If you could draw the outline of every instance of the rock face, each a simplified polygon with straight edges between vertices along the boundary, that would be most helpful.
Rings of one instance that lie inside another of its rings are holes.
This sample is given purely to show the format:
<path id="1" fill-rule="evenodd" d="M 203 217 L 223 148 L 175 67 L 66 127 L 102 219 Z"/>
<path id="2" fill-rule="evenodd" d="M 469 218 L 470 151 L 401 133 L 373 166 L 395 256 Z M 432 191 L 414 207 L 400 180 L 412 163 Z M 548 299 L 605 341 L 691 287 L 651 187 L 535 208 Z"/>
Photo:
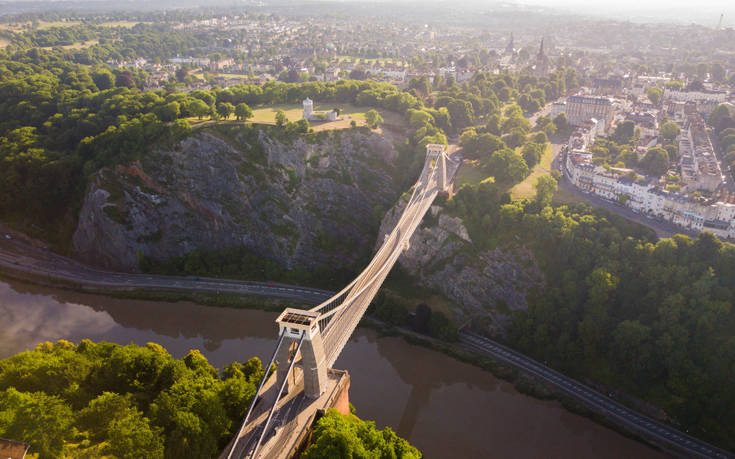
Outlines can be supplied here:
<path id="1" fill-rule="evenodd" d="M 398 260 L 399 264 L 410 274 L 416 277 L 421 285 L 440 292 L 458 306 L 458 314 L 464 317 L 489 315 L 500 333 L 508 321 L 511 311 L 527 308 L 526 293 L 534 287 L 543 287 L 544 279 L 531 251 L 523 247 L 507 247 L 481 251 L 474 247 L 467 230 L 460 218 L 447 215 L 441 207 L 434 205 L 410 240 L 409 247 Z M 386 214 L 381 224 L 378 241 L 383 241 L 384 235 L 391 231 L 406 204 L 407 195 Z"/>
<path id="2" fill-rule="evenodd" d="M 308 267 L 326 263 L 338 268 L 350 265 L 367 252 L 374 239 L 380 213 L 394 202 L 393 163 L 397 155 L 390 142 L 379 135 L 356 130 L 303 135 L 287 140 L 276 140 L 257 128 L 243 127 L 228 130 L 201 131 L 184 140 L 171 151 L 155 151 L 132 165 L 99 170 L 94 177 L 81 210 L 73 244 L 77 256 L 86 262 L 109 268 L 136 271 L 140 255 L 159 261 L 185 254 L 197 248 L 210 249 L 244 246 L 283 265 Z"/>

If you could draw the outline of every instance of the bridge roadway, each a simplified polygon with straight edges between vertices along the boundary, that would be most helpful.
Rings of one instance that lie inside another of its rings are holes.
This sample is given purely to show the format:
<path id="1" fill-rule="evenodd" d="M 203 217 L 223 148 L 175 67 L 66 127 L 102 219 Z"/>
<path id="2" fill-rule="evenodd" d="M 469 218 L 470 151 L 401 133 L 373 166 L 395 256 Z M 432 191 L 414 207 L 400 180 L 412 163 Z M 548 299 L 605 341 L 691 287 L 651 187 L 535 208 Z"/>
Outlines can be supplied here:
<path id="1" fill-rule="evenodd" d="M 316 361 L 316 368 L 308 368 L 309 376 L 291 369 L 300 357 L 299 350 L 306 334 L 312 335 L 314 328 L 307 324 L 285 376 L 293 374 L 294 382 L 287 385 L 286 397 L 297 390 L 303 378 L 316 378 L 317 367 L 330 369 L 338 357 L 392 267 L 408 245 L 410 238 L 439 192 L 444 190 L 459 166 L 459 162 L 446 157 L 444 146 L 429 145 L 423 169 L 404 208 L 398 221 L 368 265 L 347 287 L 310 311 L 319 328 L 316 332 L 320 350 L 311 352 L 318 357 Z M 318 410 L 330 408 L 323 396 L 329 389 L 318 382 L 319 386 L 308 395 L 318 401 L 302 409 L 297 418 L 275 429 L 269 422 L 271 414 L 283 411 L 280 383 L 261 394 L 260 390 L 256 393 L 253 403 L 232 443 L 226 449 L 221 458 L 280 458 L 289 457 L 307 433 Z M 292 341 L 288 340 L 283 345 L 280 339 L 274 355 L 278 354 L 281 346 L 291 346 Z M 302 372 L 308 371 L 303 357 L 300 362 Z M 281 334 L 294 329 L 281 325 Z M 288 322 L 292 328 L 300 322 Z M 297 429 L 301 435 L 292 435 Z M 281 380 L 274 375 L 270 379 Z M 266 418 L 265 411 L 271 412 Z"/>
<path id="2" fill-rule="evenodd" d="M 331 367 L 338 357 L 393 266 L 408 245 L 411 236 L 418 226 L 439 192 L 443 190 L 442 178 L 439 172 L 444 172 L 448 183 L 456 172 L 460 162 L 446 161 L 446 170 L 440 171 L 441 167 L 434 161 L 426 161 L 419 179 L 414 187 L 413 192 L 406 204 L 400 217 L 393 230 L 387 237 L 369 264 L 351 284 L 342 291 L 346 294 L 334 296 L 342 302 L 338 307 L 340 311 L 332 315 L 328 323 L 320 323 L 324 342 L 327 366 Z M 326 303 L 311 309 L 323 313 L 330 313 L 330 305 Z"/>

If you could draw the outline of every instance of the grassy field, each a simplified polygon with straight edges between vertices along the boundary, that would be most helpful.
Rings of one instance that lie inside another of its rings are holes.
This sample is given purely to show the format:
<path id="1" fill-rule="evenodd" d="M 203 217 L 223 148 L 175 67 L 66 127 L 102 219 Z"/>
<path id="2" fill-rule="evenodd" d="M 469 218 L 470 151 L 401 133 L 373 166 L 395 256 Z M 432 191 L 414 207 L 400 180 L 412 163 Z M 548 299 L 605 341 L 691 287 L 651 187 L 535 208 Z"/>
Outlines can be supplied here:
<path id="1" fill-rule="evenodd" d="M 535 187 L 538 177 L 551 173 L 551 165 L 553 157 L 551 144 L 548 144 L 540 161 L 534 168 L 530 175 L 510 189 L 512 199 L 519 200 L 533 198 L 536 193 Z"/>
<path id="2" fill-rule="evenodd" d="M 561 188 L 558 188 L 552 199 L 553 203 L 566 204 L 571 204 L 584 203 L 589 201 L 578 195 Z"/>
<path id="3" fill-rule="evenodd" d="M 350 128 L 351 121 L 355 121 L 358 126 L 365 126 L 365 113 L 371 108 L 365 107 L 359 107 L 349 104 L 324 104 L 326 105 L 315 106 L 315 111 L 328 110 L 337 107 L 340 109 L 340 115 L 337 121 L 331 122 L 311 122 L 312 128 L 316 131 Z M 253 109 L 254 116 L 250 121 L 261 124 L 275 124 L 275 115 L 278 110 L 284 110 L 289 121 L 296 121 L 302 118 L 303 108 L 302 104 L 288 104 L 284 105 L 277 105 Z M 402 118 L 397 114 L 386 110 L 376 109 L 384 119 L 386 123 L 397 125 L 401 125 L 404 123 Z"/>
<path id="4" fill-rule="evenodd" d="M 457 190 L 466 184 L 476 184 L 481 182 L 488 178 L 492 180 L 492 178 L 484 171 L 484 167 L 480 164 L 479 160 L 465 160 L 461 166 L 455 180 L 455 189 Z"/>
<path id="5" fill-rule="evenodd" d="M 4 48 L 5 47 L 9 44 L 10 44 L 10 41 L 6 39 L 2 38 L 0 38 L 0 48 Z"/>
<path id="6" fill-rule="evenodd" d="M 365 112 L 371 108 L 359 107 L 349 104 L 337 104 L 341 111 L 338 120 L 333 122 L 313 122 L 309 124 L 314 131 L 346 129 L 351 127 L 351 121 L 356 121 L 357 126 L 365 126 Z M 284 104 L 258 108 L 253 110 L 254 117 L 247 121 L 257 124 L 275 124 L 275 115 L 278 110 L 284 110 L 289 121 L 295 122 L 301 119 L 303 111 L 301 104 Z M 405 122 L 401 116 L 393 112 L 381 109 L 376 109 L 384 119 L 386 123 L 399 127 L 405 126 Z M 193 127 L 201 127 L 215 123 L 242 123 L 239 121 L 235 121 L 234 116 L 227 120 L 221 121 L 214 121 L 206 117 L 201 120 L 196 117 L 185 118 Z M 327 110 L 334 107 L 328 105 L 316 107 L 316 110 Z M 383 135 L 382 126 L 374 131 Z"/>

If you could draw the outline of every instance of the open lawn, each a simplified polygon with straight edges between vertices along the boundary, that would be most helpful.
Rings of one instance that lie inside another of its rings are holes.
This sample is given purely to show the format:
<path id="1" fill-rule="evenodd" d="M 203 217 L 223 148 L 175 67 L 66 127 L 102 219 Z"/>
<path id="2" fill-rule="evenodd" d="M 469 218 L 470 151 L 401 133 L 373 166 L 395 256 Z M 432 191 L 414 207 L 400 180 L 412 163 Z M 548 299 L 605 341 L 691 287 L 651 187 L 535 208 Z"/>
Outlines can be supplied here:
<path id="1" fill-rule="evenodd" d="M 553 197 L 552 202 L 560 204 L 571 204 L 584 203 L 588 202 L 587 200 L 577 194 L 571 192 L 559 187 Z"/>
<path id="2" fill-rule="evenodd" d="M 464 160 L 455 179 L 455 190 L 459 190 L 463 185 L 467 184 L 472 185 L 477 184 L 487 179 L 493 180 L 485 170 L 483 165 L 481 165 L 479 160 Z"/>
<path id="3" fill-rule="evenodd" d="M 529 199 L 534 197 L 536 193 L 535 186 L 539 176 L 551 173 L 551 165 L 553 157 L 551 144 L 547 144 L 547 147 L 539 163 L 534 168 L 530 175 L 522 181 L 511 188 L 510 191 L 512 199 L 516 200 Z"/>
<path id="4" fill-rule="evenodd" d="M 335 122 L 311 122 L 310 126 L 315 131 L 346 129 L 351 127 L 351 121 L 355 121 L 358 126 L 365 126 L 365 112 L 371 109 L 367 107 L 358 107 L 351 104 L 335 104 L 340 110 L 340 117 Z M 275 115 L 278 110 L 284 110 L 289 121 L 295 122 L 301 119 L 303 111 L 301 104 L 284 104 L 253 109 L 254 117 L 247 121 L 256 124 L 275 124 Z M 394 130 L 401 130 L 406 124 L 401 116 L 393 112 L 382 109 L 376 109 L 384 119 L 386 124 L 390 124 L 393 129 L 389 132 L 384 132 L 381 125 L 375 132 L 385 135 L 395 140 L 401 137 Z M 194 127 L 201 127 L 216 122 L 206 117 L 200 120 L 196 117 L 190 117 L 185 119 Z M 332 105 L 328 105 L 316 107 L 316 111 L 332 109 Z M 233 115 L 230 119 L 217 122 L 236 123 Z"/>
<path id="5" fill-rule="evenodd" d="M 340 114 L 338 120 L 333 122 L 311 122 L 311 127 L 316 131 L 350 128 L 351 121 L 355 121 L 358 126 L 365 126 L 365 113 L 372 108 L 366 107 L 358 107 L 351 104 L 323 104 L 325 105 L 315 106 L 315 111 L 326 111 L 336 107 L 340 109 Z M 289 121 L 296 121 L 302 118 L 303 108 L 302 104 L 286 104 L 257 108 L 253 109 L 253 118 L 249 120 L 254 123 L 265 124 L 275 124 L 275 115 L 278 110 L 284 110 Z M 384 119 L 386 123 L 394 125 L 400 125 L 405 124 L 403 120 L 398 114 L 382 109 L 376 109 Z"/>

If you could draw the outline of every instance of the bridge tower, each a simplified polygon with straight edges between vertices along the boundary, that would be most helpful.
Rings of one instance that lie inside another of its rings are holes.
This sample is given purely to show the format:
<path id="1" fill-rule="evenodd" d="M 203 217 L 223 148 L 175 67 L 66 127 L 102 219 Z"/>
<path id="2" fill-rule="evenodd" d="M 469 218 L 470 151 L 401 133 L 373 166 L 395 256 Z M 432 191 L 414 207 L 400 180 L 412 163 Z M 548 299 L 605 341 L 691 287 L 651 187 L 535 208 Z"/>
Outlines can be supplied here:
<path id="1" fill-rule="evenodd" d="M 276 320 L 279 326 L 279 334 L 283 335 L 284 339 L 276 354 L 276 361 L 277 387 L 288 378 L 290 356 L 297 360 L 298 355 L 291 355 L 293 345 L 299 342 L 303 336 L 304 338 L 300 353 L 304 382 L 304 392 L 307 397 L 314 399 L 319 398 L 326 388 L 327 380 L 327 369 L 323 341 L 318 321 L 320 313 L 316 311 L 309 311 L 291 308 L 287 308 Z"/>
<path id="2" fill-rule="evenodd" d="M 438 162 L 438 168 L 437 172 L 438 178 L 438 183 L 441 189 L 442 190 L 446 190 L 448 186 L 447 175 L 447 169 L 446 160 L 447 162 L 446 146 L 442 144 L 426 144 L 427 156 L 429 160 Z"/>

